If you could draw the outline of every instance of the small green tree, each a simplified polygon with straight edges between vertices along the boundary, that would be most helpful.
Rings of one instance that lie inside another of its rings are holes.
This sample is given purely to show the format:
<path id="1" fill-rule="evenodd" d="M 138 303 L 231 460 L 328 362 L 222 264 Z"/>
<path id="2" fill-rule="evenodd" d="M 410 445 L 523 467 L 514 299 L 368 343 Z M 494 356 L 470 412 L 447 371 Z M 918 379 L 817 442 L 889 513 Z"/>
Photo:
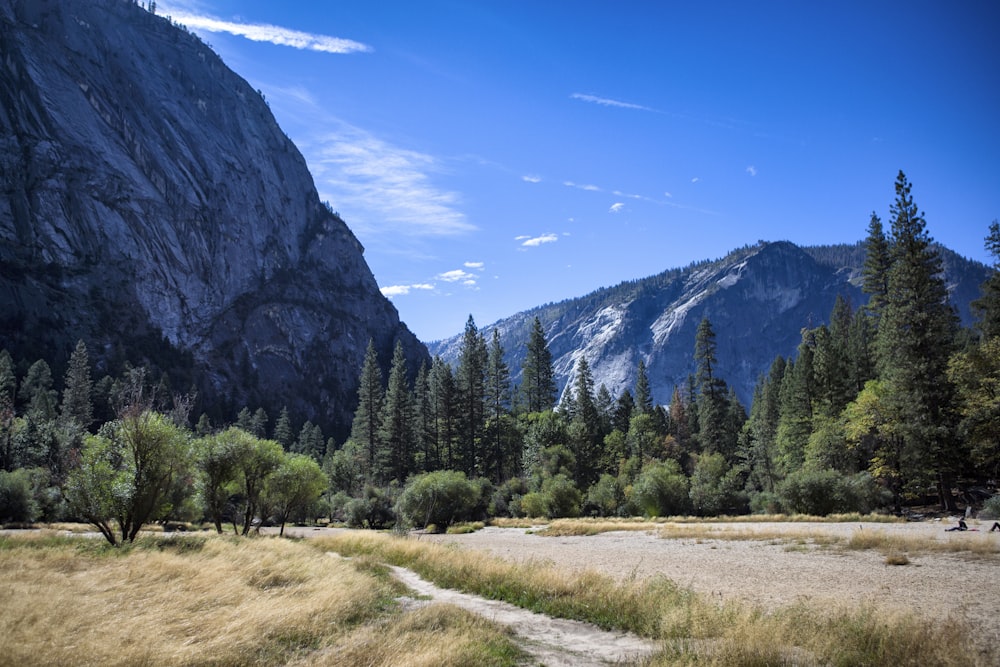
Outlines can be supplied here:
<path id="1" fill-rule="evenodd" d="M 265 503 L 271 510 L 280 523 L 279 536 L 283 536 L 285 524 L 295 513 L 304 511 L 320 497 L 329 484 L 329 480 L 316 461 L 308 454 L 286 454 L 280 466 L 266 478 L 264 491 Z"/>
<path id="2" fill-rule="evenodd" d="M 677 462 L 672 460 L 656 461 L 645 465 L 632 487 L 632 502 L 648 517 L 678 515 L 686 513 L 690 506 L 689 493 L 689 482 Z"/>
<path id="3" fill-rule="evenodd" d="M 160 414 L 136 407 L 125 410 L 121 418 L 102 427 L 98 434 L 86 438 L 77 465 L 70 470 L 64 490 L 72 510 L 96 527 L 113 546 L 133 541 L 145 522 L 157 519 L 170 509 L 163 502 L 176 477 L 186 472 L 190 458 L 190 441 L 188 435 Z"/>

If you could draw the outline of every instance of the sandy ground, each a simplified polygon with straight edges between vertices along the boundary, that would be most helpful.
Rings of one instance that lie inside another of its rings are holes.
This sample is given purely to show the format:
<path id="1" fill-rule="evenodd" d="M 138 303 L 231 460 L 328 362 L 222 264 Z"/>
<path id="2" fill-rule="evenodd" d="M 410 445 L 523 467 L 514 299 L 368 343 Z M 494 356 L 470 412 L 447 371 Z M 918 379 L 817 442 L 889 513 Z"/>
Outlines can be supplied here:
<path id="1" fill-rule="evenodd" d="M 796 538 L 806 535 L 837 535 L 847 538 L 858 530 L 918 535 L 940 539 L 979 539 L 1000 541 L 1000 533 L 953 533 L 944 531 L 951 524 L 936 522 L 890 524 L 830 524 L 756 523 L 710 524 L 712 530 L 788 534 L 789 540 L 662 539 L 654 534 L 639 532 L 615 532 L 583 537 L 543 537 L 522 529 L 488 528 L 465 535 L 424 535 L 420 538 L 488 552 L 511 561 L 549 562 L 579 570 L 591 569 L 619 578 L 666 576 L 681 585 L 719 599 L 737 599 L 769 610 L 802 601 L 824 605 L 871 603 L 879 607 L 915 612 L 933 620 L 952 617 L 960 620 L 977 642 L 1000 645 L 1000 557 L 960 554 L 915 554 L 906 566 L 887 565 L 883 554 L 873 550 L 850 551 L 836 546 L 819 546 Z M 969 526 L 985 532 L 993 522 L 971 522 Z"/>

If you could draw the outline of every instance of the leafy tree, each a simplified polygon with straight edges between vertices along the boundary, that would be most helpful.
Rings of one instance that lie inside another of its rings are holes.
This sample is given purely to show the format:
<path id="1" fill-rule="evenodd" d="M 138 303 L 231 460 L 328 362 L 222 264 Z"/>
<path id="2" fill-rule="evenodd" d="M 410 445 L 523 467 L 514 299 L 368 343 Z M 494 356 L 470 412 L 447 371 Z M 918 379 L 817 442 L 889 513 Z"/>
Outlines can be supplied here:
<path id="1" fill-rule="evenodd" d="M 651 462 L 643 467 L 632 487 L 632 502 L 648 517 L 653 517 L 685 514 L 690 506 L 689 491 L 689 482 L 677 462 L 673 460 Z"/>
<path id="2" fill-rule="evenodd" d="M 585 504 L 585 512 L 599 516 L 616 516 L 623 510 L 626 503 L 625 491 L 615 476 L 606 473 L 601 475 L 597 482 L 588 489 Z"/>
<path id="3" fill-rule="evenodd" d="M 64 383 L 62 410 L 62 417 L 65 422 L 74 424 L 81 430 L 87 430 L 93 422 L 92 384 L 90 376 L 89 359 L 86 344 L 80 339 L 71 355 Z"/>
<path id="4" fill-rule="evenodd" d="M 329 480 L 314 458 L 305 454 L 287 453 L 278 468 L 266 478 L 264 493 L 265 504 L 269 507 L 280 523 L 279 536 L 283 536 L 284 525 L 298 512 L 304 512 L 317 501 L 328 486 Z"/>
<path id="5" fill-rule="evenodd" d="M 689 497 L 695 512 L 703 516 L 715 516 L 723 513 L 737 514 L 745 512 L 746 499 L 743 494 L 743 482 L 740 478 L 739 470 L 730 466 L 720 452 L 705 452 L 697 457 L 690 481 Z"/>
<path id="6" fill-rule="evenodd" d="M 65 493 L 73 511 L 94 525 L 112 545 L 117 546 L 124 541 L 133 541 L 144 523 L 158 518 L 170 508 L 164 506 L 164 498 L 176 476 L 185 473 L 190 457 L 190 443 L 187 435 L 162 415 L 134 406 L 125 411 L 119 420 L 103 425 L 98 434 L 87 437 L 77 465 L 71 469 L 65 487 Z"/>
<path id="7" fill-rule="evenodd" d="M 11 523 L 30 523 L 36 520 L 40 513 L 40 509 L 34 497 L 29 470 L 23 468 L 12 471 L 0 470 L 0 524 Z"/>
<path id="8" fill-rule="evenodd" d="M 376 468 L 381 444 L 379 436 L 384 398 L 384 392 L 381 373 L 373 340 L 369 339 L 361 371 L 358 392 L 358 404 L 352 424 L 351 439 L 363 447 L 367 455 L 367 474 L 372 474 Z"/>
<path id="9" fill-rule="evenodd" d="M 441 470 L 426 473 L 412 477 L 401 494 L 396 506 L 397 515 L 411 525 L 422 527 L 433 525 L 442 532 L 455 522 L 474 519 L 473 515 L 480 501 L 481 494 L 480 487 L 468 478 L 460 471 L 450 471 Z"/>
<path id="10" fill-rule="evenodd" d="M 261 439 L 248 435 L 237 439 L 238 455 L 238 474 L 237 479 L 239 487 L 238 498 L 242 507 L 242 527 L 239 532 L 245 536 L 249 534 L 255 518 L 259 516 L 261 509 L 266 480 L 283 463 L 285 452 L 278 441 Z M 236 517 L 234 513 L 234 529 Z"/>
<path id="11" fill-rule="evenodd" d="M 887 390 L 885 384 L 877 379 L 867 383 L 864 389 L 853 402 L 848 405 L 844 413 L 845 436 L 849 445 L 859 451 L 860 457 L 869 462 L 869 470 L 874 480 L 880 484 L 890 493 L 894 510 L 897 514 L 901 512 L 904 491 L 909 484 L 909 472 L 917 462 L 908 458 L 913 454 L 904 448 L 899 419 L 893 410 L 894 404 L 886 398 Z"/>
<path id="12" fill-rule="evenodd" d="M 358 496 L 362 493 L 365 481 L 366 461 L 367 454 L 363 446 L 350 438 L 341 448 L 330 453 L 324 462 L 324 469 L 330 480 L 331 488 L 335 491 L 343 492 L 351 496 Z"/>
<path id="13" fill-rule="evenodd" d="M 968 350 L 953 356 L 948 365 L 948 378 L 956 387 L 957 409 L 960 417 L 959 432 L 969 446 L 971 463 L 981 479 L 995 479 L 1000 477 L 1000 389 L 1000 336 L 991 336 Z"/>
<path id="14" fill-rule="evenodd" d="M 552 355 L 548 348 L 544 332 L 539 318 L 535 317 L 532 326 L 522 367 L 522 382 L 521 386 L 528 412 L 540 412 L 554 408 L 557 387 L 552 362 Z"/>
<path id="15" fill-rule="evenodd" d="M 233 427 L 222 432 L 197 439 L 194 443 L 195 465 L 199 475 L 199 492 L 206 517 L 213 522 L 219 535 L 223 532 L 222 523 L 227 520 L 232 520 L 235 526 L 233 499 L 240 491 L 239 478 L 241 466 L 241 458 L 252 446 L 250 439 L 254 436 L 237 427 Z"/>

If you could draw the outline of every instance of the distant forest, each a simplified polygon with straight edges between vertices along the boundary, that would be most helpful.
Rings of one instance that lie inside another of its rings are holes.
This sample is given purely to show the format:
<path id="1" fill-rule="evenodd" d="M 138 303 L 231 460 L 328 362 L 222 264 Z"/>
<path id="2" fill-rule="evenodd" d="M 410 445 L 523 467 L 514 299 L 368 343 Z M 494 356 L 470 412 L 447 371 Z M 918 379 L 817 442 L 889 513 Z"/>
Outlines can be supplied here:
<path id="1" fill-rule="evenodd" d="M 653 403 L 645 368 L 640 361 L 635 386 L 616 397 L 594 382 L 585 358 L 578 361 L 573 385 L 557 405 L 552 358 L 537 317 L 527 340 L 519 386 L 514 386 L 497 331 L 487 340 L 469 316 L 455 367 L 437 357 L 411 378 L 398 345 L 386 379 L 372 344 L 361 369 L 358 403 L 349 439 L 338 443 L 311 422 L 294 426 L 286 410 L 277 416 L 243 407 L 232 424 L 212 424 L 207 414 L 191 415 L 195 396 L 174 392 L 166 375 L 139 367 L 94 381 L 85 343 L 75 346 L 59 391 L 47 360 L 17 360 L 0 350 L 0 522 L 78 520 L 94 523 L 113 544 L 130 539 L 144 522 L 206 522 L 244 535 L 261 522 L 328 520 L 369 527 L 446 525 L 491 517 L 734 515 L 753 513 L 904 513 L 911 507 L 933 505 L 946 512 L 1000 503 L 995 495 L 1000 456 L 1000 223 L 990 224 L 985 246 L 996 261 L 974 309 L 977 323 L 964 329 L 948 303 L 941 254 L 929 235 L 904 173 L 898 174 L 887 229 L 874 213 L 863 244 L 807 249 L 818 261 L 840 266 L 851 264 L 841 253 L 863 255 L 862 284 L 869 301 L 857 309 L 838 299 L 826 325 L 804 329 L 796 355 L 776 358 L 756 386 L 749 413 L 717 371 L 716 336 L 709 319 L 700 322 L 695 345 L 696 370 L 664 406 Z"/>

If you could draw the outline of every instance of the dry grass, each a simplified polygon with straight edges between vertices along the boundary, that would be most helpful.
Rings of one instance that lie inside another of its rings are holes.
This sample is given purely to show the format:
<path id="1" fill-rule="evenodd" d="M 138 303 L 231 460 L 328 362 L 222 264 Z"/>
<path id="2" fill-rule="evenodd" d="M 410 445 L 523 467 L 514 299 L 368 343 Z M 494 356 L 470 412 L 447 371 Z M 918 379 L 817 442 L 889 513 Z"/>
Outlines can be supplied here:
<path id="1" fill-rule="evenodd" d="M 481 627 L 472 649 L 452 640 L 467 631 L 470 620 L 445 612 L 436 621 L 424 623 L 398 611 L 395 586 L 376 568 L 332 558 L 303 543 L 276 539 L 239 540 L 213 537 L 149 538 L 148 543 L 120 550 L 103 547 L 98 540 L 44 536 L 36 538 L 0 537 L 0 610 L 0 665 L 275 665 L 298 661 L 311 664 L 332 654 L 341 656 L 328 664 L 353 665 L 399 664 L 381 643 L 366 641 L 364 637 L 396 637 L 402 645 L 426 634 L 426 641 L 456 643 L 456 655 L 479 663 L 485 646 L 498 656 L 491 664 L 514 664 L 503 656 L 517 653 L 506 636 L 494 628 Z"/>
<path id="2" fill-rule="evenodd" d="M 992 539 L 989 533 L 957 532 L 948 533 L 946 537 L 889 534 L 879 530 L 858 530 L 846 542 L 846 547 L 855 550 L 872 549 L 884 554 L 899 553 L 917 554 L 922 553 L 962 553 L 974 556 L 988 557 L 1000 554 L 1000 540 Z"/>
<path id="3" fill-rule="evenodd" d="M 913 616 L 891 613 L 871 607 L 836 609 L 819 609 L 802 604 L 769 613 L 737 602 L 717 604 L 663 579 L 618 582 L 597 573 L 562 571 L 550 563 L 510 563 L 482 554 L 418 540 L 355 532 L 317 540 L 322 548 L 383 559 L 394 564 L 410 567 L 439 585 L 506 601 L 551 615 L 579 619 L 665 641 L 669 648 L 653 658 L 648 664 L 770 665 L 775 664 L 962 665 L 995 664 L 996 655 L 980 656 L 967 644 L 957 623 L 948 620 L 931 623 Z"/>

